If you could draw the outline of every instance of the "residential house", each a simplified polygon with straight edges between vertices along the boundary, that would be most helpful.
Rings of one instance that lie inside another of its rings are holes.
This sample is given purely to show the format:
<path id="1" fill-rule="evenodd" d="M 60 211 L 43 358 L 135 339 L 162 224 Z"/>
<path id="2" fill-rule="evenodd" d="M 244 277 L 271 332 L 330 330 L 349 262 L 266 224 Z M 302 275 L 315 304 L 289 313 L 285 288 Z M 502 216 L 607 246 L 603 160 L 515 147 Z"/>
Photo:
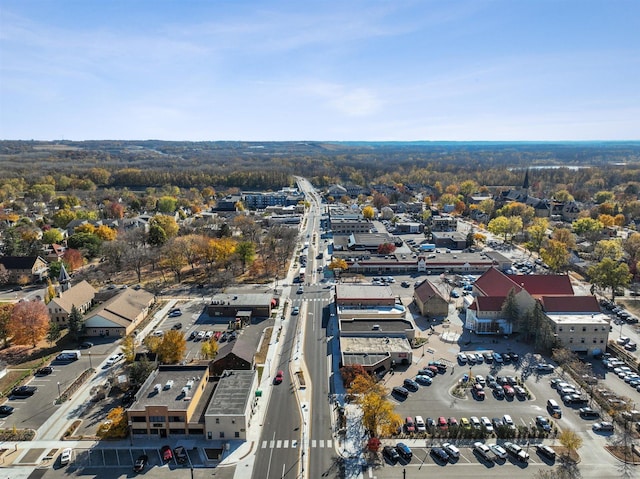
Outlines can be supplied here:
<path id="1" fill-rule="evenodd" d="M 85 335 L 93 336 L 123 337 L 133 332 L 146 317 L 155 299 L 154 295 L 142 289 L 138 290 L 131 288 L 121 290 L 117 294 L 89 312 L 85 320 Z"/>
<path id="2" fill-rule="evenodd" d="M 0 277 L 6 276 L 6 282 L 9 284 L 28 284 L 42 281 L 48 277 L 48 262 L 40 256 L 5 256 L 0 258 Z"/>

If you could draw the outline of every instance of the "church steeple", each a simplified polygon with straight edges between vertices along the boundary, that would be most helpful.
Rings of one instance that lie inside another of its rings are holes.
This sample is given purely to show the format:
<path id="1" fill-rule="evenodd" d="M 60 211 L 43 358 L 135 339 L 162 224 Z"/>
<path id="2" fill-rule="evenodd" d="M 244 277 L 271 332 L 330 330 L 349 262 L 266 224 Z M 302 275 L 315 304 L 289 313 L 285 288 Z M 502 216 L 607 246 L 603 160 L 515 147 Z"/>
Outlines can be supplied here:
<path id="1" fill-rule="evenodd" d="M 58 281 L 60 285 L 61 293 L 66 291 L 70 288 L 71 284 L 70 285 L 71 280 L 70 276 L 68 274 L 64 265 L 62 262 L 61 266 Z"/>
<path id="2" fill-rule="evenodd" d="M 529 170 L 527 169 L 525 173 L 525 175 L 522 186 L 523 190 L 528 190 L 529 188 Z"/>

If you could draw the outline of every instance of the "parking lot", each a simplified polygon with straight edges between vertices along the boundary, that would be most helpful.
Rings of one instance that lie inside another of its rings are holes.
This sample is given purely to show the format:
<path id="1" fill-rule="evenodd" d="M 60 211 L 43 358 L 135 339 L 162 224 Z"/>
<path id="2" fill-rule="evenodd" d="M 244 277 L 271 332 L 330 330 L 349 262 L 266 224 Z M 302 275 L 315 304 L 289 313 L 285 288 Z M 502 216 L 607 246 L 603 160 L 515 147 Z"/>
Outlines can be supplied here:
<path id="1" fill-rule="evenodd" d="M 110 449 L 104 448 L 84 449 L 78 448 L 74 449 L 69 469 L 90 468 L 114 468 L 123 467 L 132 468 L 136 459 L 143 454 L 148 456 L 149 461 L 145 469 L 147 472 L 151 469 L 159 467 L 179 468 L 188 467 L 202 467 L 205 463 L 198 448 L 187 450 L 188 459 L 185 465 L 179 464 L 173 459 L 165 463 L 158 448 L 136 448 L 135 445 L 131 448 L 123 449 Z"/>

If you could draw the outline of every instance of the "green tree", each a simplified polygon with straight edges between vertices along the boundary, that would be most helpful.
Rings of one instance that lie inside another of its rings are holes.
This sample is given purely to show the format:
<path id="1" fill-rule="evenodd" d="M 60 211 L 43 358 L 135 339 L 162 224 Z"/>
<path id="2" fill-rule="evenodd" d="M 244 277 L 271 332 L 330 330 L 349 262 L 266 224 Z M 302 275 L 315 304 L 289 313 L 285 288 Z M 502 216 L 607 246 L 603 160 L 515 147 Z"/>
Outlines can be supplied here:
<path id="1" fill-rule="evenodd" d="M 574 197 L 565 189 L 561 189 L 554 194 L 554 197 L 557 201 L 562 202 L 569 202 L 574 201 Z"/>
<path id="2" fill-rule="evenodd" d="M 619 263 L 609 258 L 604 258 L 602 261 L 588 268 L 588 273 L 591 283 L 603 289 L 611 288 L 612 294 L 612 301 L 615 301 L 616 289 L 627 287 L 629 284 L 632 276 L 627 265 L 623 263 Z"/>
<path id="3" fill-rule="evenodd" d="M 168 239 L 175 237 L 178 233 L 179 227 L 174 217 L 166 215 L 161 214 L 157 214 L 151 218 L 150 223 L 150 228 L 156 225 L 160 226 L 166 235 Z"/>
<path id="4" fill-rule="evenodd" d="M 598 192 L 594 194 L 594 202 L 597 204 L 602 204 L 606 202 L 610 202 L 614 200 L 614 193 L 610 191 L 598 191 Z"/>
<path id="5" fill-rule="evenodd" d="M 156 246 L 161 246 L 166 243 L 168 238 L 165 231 L 160 225 L 156 224 L 152 224 L 149 228 L 148 240 L 149 244 Z"/>
<path id="6" fill-rule="evenodd" d="M 135 361 L 129 365 L 129 375 L 130 381 L 133 385 L 138 386 L 143 384 L 154 370 L 155 368 L 154 363 L 149 360 L 146 355 L 142 355 L 141 360 Z"/>
<path id="7" fill-rule="evenodd" d="M 157 210 L 162 213 L 172 213 L 176 211 L 177 205 L 177 198 L 170 196 L 163 196 L 157 200 Z"/>
<path id="8" fill-rule="evenodd" d="M 56 323 L 50 320 L 46 338 L 50 345 L 54 343 L 60 338 L 61 334 L 60 326 Z"/>
<path id="9" fill-rule="evenodd" d="M 252 263 L 254 261 L 256 254 L 255 246 L 252 242 L 248 241 L 242 241 L 236 246 L 235 253 L 238 257 L 241 263 L 242 267 L 242 272 L 244 273 L 247 265 Z"/>
<path id="10" fill-rule="evenodd" d="M 63 239 L 61 232 L 57 229 L 50 229 L 43 232 L 42 239 L 42 244 L 56 244 L 60 243 Z"/>
<path id="11" fill-rule="evenodd" d="M 509 221 L 506 217 L 502 216 L 498 216 L 490 221 L 487 226 L 487 230 L 491 233 L 497 236 L 503 236 L 505 242 L 507 241 L 507 237 L 509 229 Z"/>
<path id="12" fill-rule="evenodd" d="M 93 258 L 99 255 L 102 241 L 98 236 L 92 233 L 75 233 L 69 237 L 67 241 L 70 248 L 82 250 L 86 257 Z"/>
<path id="13" fill-rule="evenodd" d="M 501 316 L 505 319 L 511 324 L 518 321 L 519 315 L 519 311 L 515 296 L 515 291 L 513 287 L 509 291 L 502 306 L 501 311 Z"/>
<path id="14" fill-rule="evenodd" d="M 77 307 L 73 305 L 67 321 L 68 334 L 69 338 L 73 341 L 77 341 L 80 339 L 83 328 L 84 327 L 82 314 Z"/>
<path id="15" fill-rule="evenodd" d="M 599 220 L 595 220 L 591 218 L 581 218 L 575 221 L 574 221 L 572 226 L 575 233 L 584 237 L 592 241 L 599 237 L 604 229 L 604 225 Z"/>

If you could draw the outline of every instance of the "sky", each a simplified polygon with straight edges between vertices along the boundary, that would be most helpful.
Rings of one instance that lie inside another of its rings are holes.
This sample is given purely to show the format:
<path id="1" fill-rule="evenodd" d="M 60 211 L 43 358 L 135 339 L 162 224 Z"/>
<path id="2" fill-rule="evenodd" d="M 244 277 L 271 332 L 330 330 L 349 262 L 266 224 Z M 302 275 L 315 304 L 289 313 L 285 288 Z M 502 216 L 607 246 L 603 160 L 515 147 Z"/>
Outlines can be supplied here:
<path id="1" fill-rule="evenodd" d="M 323 1 L 169 0 L 0 0 L 0 140 L 110 140 L 377 141 L 485 141 L 640 140 L 640 0 L 329 0 Z"/>

